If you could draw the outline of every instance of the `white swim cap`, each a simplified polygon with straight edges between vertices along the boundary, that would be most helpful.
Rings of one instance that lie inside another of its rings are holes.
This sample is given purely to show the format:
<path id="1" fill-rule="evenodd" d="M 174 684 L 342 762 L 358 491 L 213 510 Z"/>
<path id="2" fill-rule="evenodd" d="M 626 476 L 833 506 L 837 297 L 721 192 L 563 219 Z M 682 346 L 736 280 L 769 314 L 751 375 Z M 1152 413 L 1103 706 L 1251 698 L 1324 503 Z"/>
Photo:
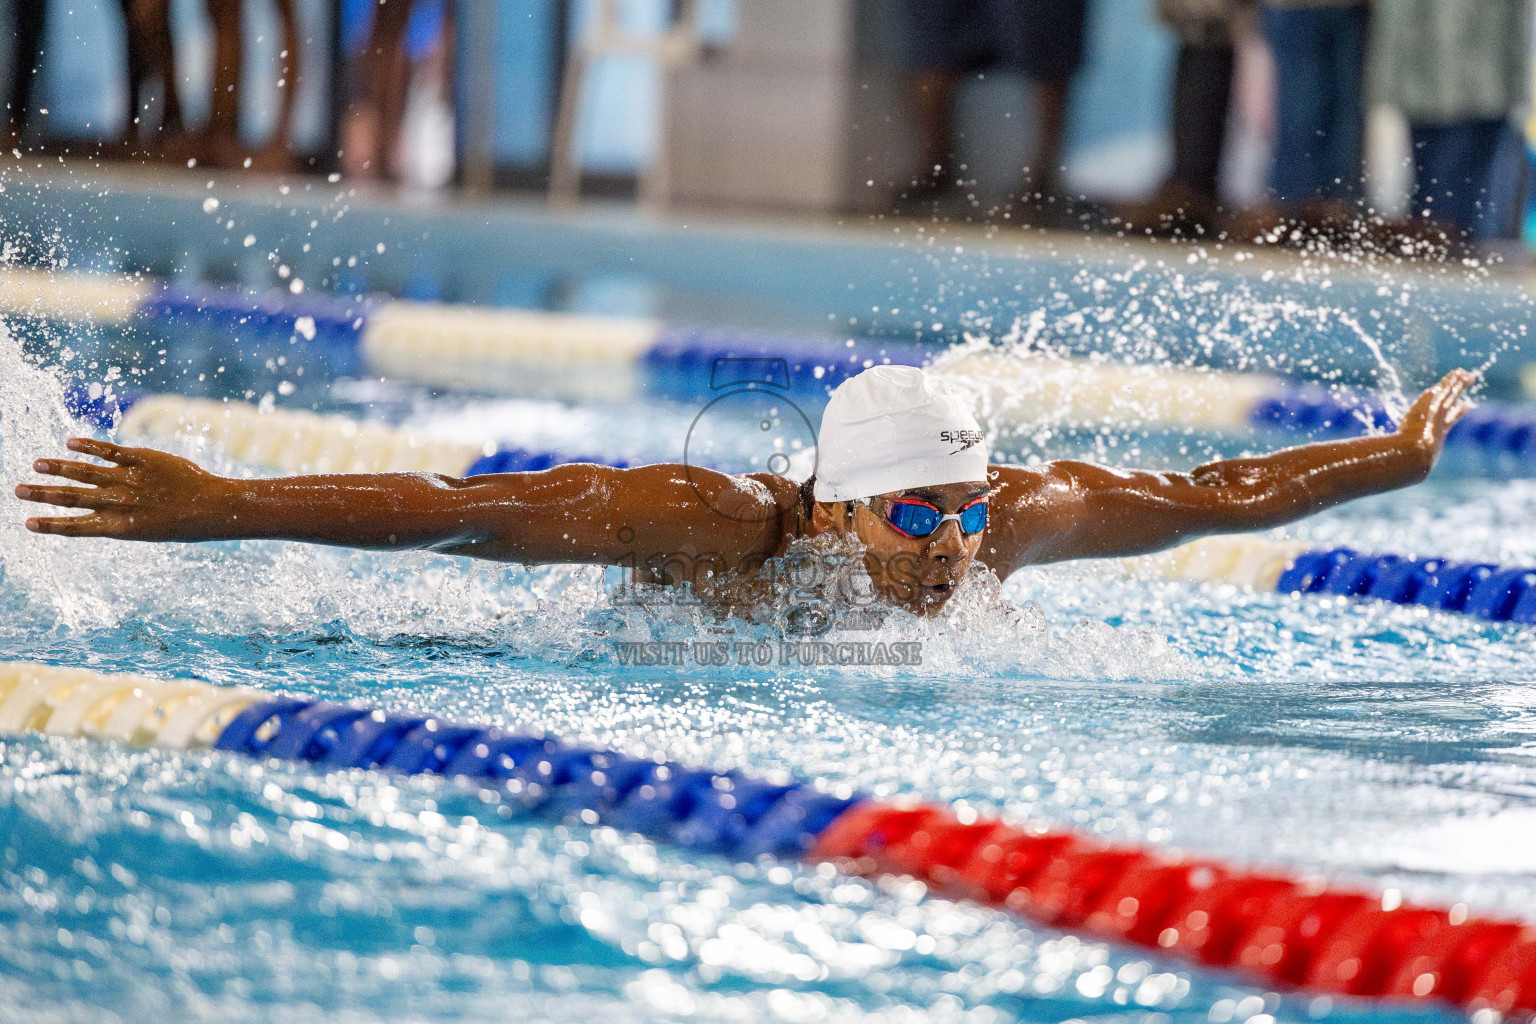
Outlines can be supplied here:
<path id="1" fill-rule="evenodd" d="M 849 379 L 834 390 L 823 415 L 818 441 L 814 498 L 820 502 L 850 501 L 909 488 L 988 480 L 988 448 L 969 401 L 957 387 L 940 377 L 911 366 L 876 365 Z"/>

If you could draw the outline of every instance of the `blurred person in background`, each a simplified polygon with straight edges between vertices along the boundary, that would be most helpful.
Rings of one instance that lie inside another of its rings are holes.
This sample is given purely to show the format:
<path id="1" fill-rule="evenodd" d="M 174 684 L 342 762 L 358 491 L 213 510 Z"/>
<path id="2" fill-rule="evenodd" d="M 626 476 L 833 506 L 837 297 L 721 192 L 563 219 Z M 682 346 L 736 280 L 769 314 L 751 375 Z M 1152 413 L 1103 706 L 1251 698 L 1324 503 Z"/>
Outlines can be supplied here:
<path id="1" fill-rule="evenodd" d="M 1264 0 L 1261 13 L 1263 33 L 1273 53 L 1277 80 L 1277 133 L 1271 187 L 1283 211 L 1320 222 L 1349 219 L 1359 192 L 1363 170 L 1364 116 L 1363 88 L 1370 15 L 1368 0 Z"/>
<path id="2" fill-rule="evenodd" d="M 42 0 L 20 0 L 11 4 L 12 38 L 6 112 L 7 145 L 20 146 L 32 109 L 33 91 L 42 66 L 48 4 Z"/>
<path id="3" fill-rule="evenodd" d="M 142 123 L 148 120 L 154 122 L 156 136 L 151 148 L 157 152 L 180 141 L 184 128 L 176 70 L 171 19 L 171 0 L 121 0 L 126 31 L 128 84 L 125 135 L 129 152 L 136 152 L 141 146 Z M 158 119 L 149 118 L 151 91 L 149 87 L 152 82 L 158 83 L 159 112 Z"/>
<path id="4" fill-rule="evenodd" d="M 428 110 L 434 97 L 441 107 L 452 95 L 453 8 L 449 0 L 344 0 L 344 46 L 349 98 L 343 129 L 342 168 L 348 175 L 439 186 L 452 176 L 454 144 L 451 108 L 444 132 L 442 110 Z M 408 153 L 402 146 L 413 102 L 417 112 L 415 125 L 428 124 L 427 138 Z"/>
<path id="5" fill-rule="evenodd" d="M 902 198 L 903 209 L 933 213 L 958 193 L 955 154 L 954 93 L 962 77 L 995 64 L 1020 73 L 1036 84 L 1038 127 L 1036 155 L 1030 167 L 1024 167 L 1020 185 L 1025 203 L 1046 214 L 1065 212 L 1060 179 L 1070 83 L 1083 60 L 1088 0 L 908 0 L 910 103 L 919 135 L 922 164 Z"/>
<path id="6" fill-rule="evenodd" d="M 1236 61 L 1236 41 L 1254 28 L 1255 0 L 1158 0 L 1158 16 L 1179 39 L 1173 86 L 1171 118 L 1173 157 L 1172 170 L 1151 202 L 1118 208 L 1115 212 L 1136 227 L 1148 227 L 1159 233 L 1180 233 L 1211 228 L 1217 217 L 1219 205 L 1218 181 L 1225 144 Z"/>
<path id="7" fill-rule="evenodd" d="M 219 167 L 251 167 L 271 171 L 291 170 L 297 162 L 289 147 L 299 61 L 299 45 L 294 0 L 273 0 L 282 25 L 282 46 L 276 87 L 280 98 L 276 124 L 267 144 L 254 150 L 243 139 L 239 125 L 242 106 L 242 64 L 246 56 L 242 19 L 244 0 L 207 0 L 209 14 L 213 22 L 215 37 L 213 92 L 210 123 L 200 132 L 195 147 L 203 160 Z"/>
<path id="8" fill-rule="evenodd" d="M 1528 0 L 1375 0 L 1371 46 L 1371 88 L 1373 100 L 1398 108 L 1409 123 L 1415 179 L 1413 215 L 1452 228 L 1459 234 L 1485 234 L 1496 227 L 1484 221 L 1490 205 L 1490 174 L 1497 149 L 1515 110 L 1528 102 L 1530 33 Z"/>
<path id="9" fill-rule="evenodd" d="M 158 77 L 162 107 L 158 129 L 170 136 L 179 135 L 183 129 L 176 77 L 170 19 L 170 0 L 120 0 L 124 20 L 128 79 L 126 119 L 124 133 L 130 152 L 136 148 L 139 124 L 147 109 L 150 82 Z M 6 115 L 8 140 L 11 145 L 20 145 L 33 109 L 35 91 L 46 60 L 45 44 L 50 4 L 45 0 L 15 0 L 11 3 L 12 37 Z"/>

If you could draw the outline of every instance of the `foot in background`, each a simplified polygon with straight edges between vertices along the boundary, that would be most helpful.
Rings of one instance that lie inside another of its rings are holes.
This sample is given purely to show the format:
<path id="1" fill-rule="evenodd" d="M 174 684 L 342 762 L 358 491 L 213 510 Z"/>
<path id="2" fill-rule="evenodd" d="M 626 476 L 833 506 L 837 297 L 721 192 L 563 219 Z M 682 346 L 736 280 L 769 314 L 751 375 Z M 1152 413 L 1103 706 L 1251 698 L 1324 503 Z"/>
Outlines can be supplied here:
<path id="1" fill-rule="evenodd" d="M 342 169 L 349 175 L 437 188 L 453 178 L 454 168 L 451 156 L 444 161 L 442 149 L 452 150 L 455 10 L 451 0 L 399 0 L 390 4 L 373 4 L 347 27 L 346 50 L 347 108 L 342 129 Z M 430 128 L 434 116 L 448 124 L 445 139 L 428 129 L 426 142 L 414 134 L 423 131 L 423 113 Z"/>
<path id="2" fill-rule="evenodd" d="M 896 215 L 948 222 L 983 222 L 988 212 L 974 196 L 972 181 L 958 177 L 965 170 L 951 171 L 941 165 L 935 165 L 930 174 L 912 176 L 896 197 L 893 211 Z"/>

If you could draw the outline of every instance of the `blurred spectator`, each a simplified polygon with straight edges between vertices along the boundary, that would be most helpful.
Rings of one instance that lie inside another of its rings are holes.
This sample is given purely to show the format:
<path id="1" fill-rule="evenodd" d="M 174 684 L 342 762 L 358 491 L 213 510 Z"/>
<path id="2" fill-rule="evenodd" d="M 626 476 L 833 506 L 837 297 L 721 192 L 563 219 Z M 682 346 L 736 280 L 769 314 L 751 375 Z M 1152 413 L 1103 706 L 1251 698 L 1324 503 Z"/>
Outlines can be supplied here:
<path id="1" fill-rule="evenodd" d="M 1469 231 L 1493 228 L 1482 221 L 1489 199 L 1490 173 L 1497 146 L 1514 110 L 1526 102 L 1528 90 L 1529 17 L 1526 0 L 1376 0 L 1373 17 L 1371 82 L 1373 99 L 1399 108 L 1409 122 L 1416 179 L 1414 214 Z"/>
<path id="2" fill-rule="evenodd" d="M 1069 83 L 1082 62 L 1088 0 L 908 0 L 910 40 L 909 60 L 911 105 L 920 137 L 923 164 L 907 201 L 919 204 L 932 201 L 955 185 L 953 94 L 961 76 L 995 64 L 1018 72 L 1036 82 L 1039 129 L 1037 155 L 1021 181 L 1023 195 L 1048 203 L 1059 194 Z"/>
<path id="3" fill-rule="evenodd" d="M 1282 206 L 1328 215 L 1345 214 L 1360 190 L 1363 162 L 1364 111 L 1362 94 L 1369 16 L 1368 0 L 1264 0 L 1262 15 L 1264 33 L 1274 55 L 1277 78 L 1277 138 L 1271 185 Z"/>
<path id="4" fill-rule="evenodd" d="M 441 171 L 435 168 L 407 174 L 410 154 L 401 153 L 412 86 L 424 86 L 440 95 L 451 92 L 452 4 L 447 0 L 353 0 L 347 6 L 348 21 L 366 28 L 366 38 L 346 41 L 350 100 L 344 129 L 342 163 L 345 173 L 356 176 L 372 176 L 394 181 L 406 176 L 425 184 L 440 184 Z M 451 127 L 445 145 L 452 150 Z M 451 155 L 448 159 L 448 174 L 452 171 Z"/>
<path id="5" fill-rule="evenodd" d="M 1120 209 L 1121 215 L 1134 224 L 1173 229 L 1208 227 L 1214 223 L 1219 205 L 1218 180 L 1224 148 L 1236 60 L 1236 39 L 1252 29 L 1253 0 L 1158 0 L 1159 18 L 1173 30 L 1179 41 L 1173 87 L 1171 125 L 1173 148 L 1173 170 L 1150 204 Z"/>
<path id="6" fill-rule="evenodd" d="M 242 23 L 243 0 L 207 0 L 215 31 L 214 74 L 210 124 L 201 134 L 199 147 L 203 159 L 217 166 L 248 166 L 268 170 L 290 170 L 297 162 L 288 148 L 296 88 L 295 77 L 299 63 L 295 0 L 273 0 L 282 24 L 283 48 L 280 53 L 281 68 L 277 84 L 280 100 L 277 122 L 272 138 L 260 150 L 252 150 L 241 136 L 239 123 L 242 104 L 242 61 L 244 54 Z"/>
<path id="7" fill-rule="evenodd" d="M 126 30 L 128 79 L 128 117 L 124 131 L 131 148 L 141 134 L 140 126 L 149 109 L 149 83 L 158 82 L 160 97 L 160 111 L 156 131 L 160 142 L 180 136 L 184 129 L 175 64 L 171 19 L 171 0 L 121 0 Z"/>
<path id="8" fill-rule="evenodd" d="M 7 140 L 10 145 L 19 145 L 32 110 L 33 89 L 43 62 L 43 46 L 49 5 L 41 0 L 21 0 L 10 5 L 13 17 L 9 88 L 7 94 L 6 122 Z"/>

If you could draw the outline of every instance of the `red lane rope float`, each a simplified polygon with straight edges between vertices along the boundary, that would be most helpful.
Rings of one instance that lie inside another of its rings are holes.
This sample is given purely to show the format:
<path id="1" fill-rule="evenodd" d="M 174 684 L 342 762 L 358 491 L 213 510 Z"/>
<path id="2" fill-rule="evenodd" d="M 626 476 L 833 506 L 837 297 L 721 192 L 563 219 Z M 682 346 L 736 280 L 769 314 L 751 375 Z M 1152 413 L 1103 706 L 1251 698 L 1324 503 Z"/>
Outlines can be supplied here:
<path id="1" fill-rule="evenodd" d="M 807 856 L 860 875 L 900 874 L 920 879 L 937 891 L 1015 910 L 1043 923 L 1168 952 L 1208 965 L 1237 968 L 1279 983 L 1343 995 L 1448 1000 L 1473 1010 L 1536 1011 L 1536 929 L 1518 922 L 1473 918 L 1462 907 L 1446 910 L 1400 904 L 1369 893 L 1329 887 L 1141 847 L 1111 844 L 1070 832 L 1019 828 L 994 820 L 963 820 L 945 806 L 895 807 L 868 801 L 853 805 L 823 830 Z"/>

